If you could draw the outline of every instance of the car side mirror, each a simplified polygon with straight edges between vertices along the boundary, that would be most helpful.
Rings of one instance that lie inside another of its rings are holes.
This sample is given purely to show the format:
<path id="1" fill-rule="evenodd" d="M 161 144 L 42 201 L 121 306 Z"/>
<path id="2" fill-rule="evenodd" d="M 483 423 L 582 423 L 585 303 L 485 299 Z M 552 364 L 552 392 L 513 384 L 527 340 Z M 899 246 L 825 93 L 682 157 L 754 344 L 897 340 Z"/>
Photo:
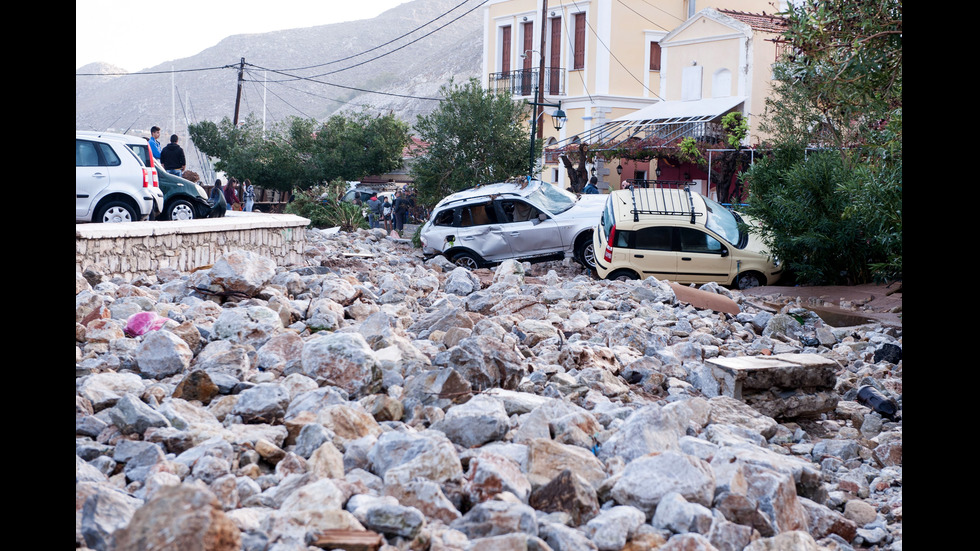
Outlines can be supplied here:
<path id="1" fill-rule="evenodd" d="M 538 218 L 538 220 L 542 222 L 547 220 L 548 219 L 548 215 L 544 213 L 539 213 Z"/>
<path id="2" fill-rule="evenodd" d="M 729 256 L 729 250 L 727 247 L 723 247 L 720 254 L 721 257 L 725 257 Z"/>

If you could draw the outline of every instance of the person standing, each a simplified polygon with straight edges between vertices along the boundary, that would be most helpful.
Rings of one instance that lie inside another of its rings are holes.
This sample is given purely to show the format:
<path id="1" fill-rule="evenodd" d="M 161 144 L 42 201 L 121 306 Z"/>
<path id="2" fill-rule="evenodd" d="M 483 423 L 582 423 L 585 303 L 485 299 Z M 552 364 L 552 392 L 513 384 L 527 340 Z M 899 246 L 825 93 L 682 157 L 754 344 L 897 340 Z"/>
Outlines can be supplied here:
<path id="1" fill-rule="evenodd" d="M 583 190 L 584 194 L 598 194 L 599 192 L 597 186 L 597 177 L 592 176 L 590 180 Z"/>
<path id="2" fill-rule="evenodd" d="M 233 210 L 240 210 L 240 204 L 238 209 L 235 208 L 235 205 L 240 203 L 236 188 L 238 183 L 236 179 L 233 177 L 230 178 L 228 183 L 225 187 L 224 194 L 228 206 Z"/>
<path id="3" fill-rule="evenodd" d="M 222 183 L 220 179 L 217 179 L 209 197 L 209 204 L 211 205 L 212 209 L 208 217 L 213 218 L 224 217 L 227 207 L 222 187 Z"/>
<path id="4" fill-rule="evenodd" d="M 394 217 L 394 229 L 400 236 L 403 229 L 408 208 L 408 202 L 403 191 L 401 190 L 396 191 L 395 198 L 393 205 Z"/>
<path id="5" fill-rule="evenodd" d="M 249 212 L 253 212 L 254 201 L 255 195 L 253 186 L 249 179 L 245 179 L 243 183 L 244 187 L 244 191 L 243 196 L 245 204 L 244 211 Z"/>
<path id="6" fill-rule="evenodd" d="M 152 155 L 156 160 L 160 160 L 161 150 L 161 145 L 159 139 L 161 133 L 161 129 L 157 126 L 153 126 L 151 129 L 151 136 L 148 141 L 150 145 Z"/>
<path id="7" fill-rule="evenodd" d="M 161 150 L 160 159 L 163 166 L 166 171 L 179 177 L 186 166 L 186 161 L 183 150 L 178 144 L 178 136 L 174 133 L 170 139 L 170 143 Z"/>
<path id="8" fill-rule="evenodd" d="M 388 234 L 390 234 L 392 230 L 392 206 L 387 196 L 385 196 L 382 205 L 382 215 L 385 231 Z"/>
<path id="9" fill-rule="evenodd" d="M 369 219 L 369 224 L 372 229 L 379 227 L 379 222 L 381 215 L 381 203 L 378 199 L 375 192 L 368 201 Z"/>

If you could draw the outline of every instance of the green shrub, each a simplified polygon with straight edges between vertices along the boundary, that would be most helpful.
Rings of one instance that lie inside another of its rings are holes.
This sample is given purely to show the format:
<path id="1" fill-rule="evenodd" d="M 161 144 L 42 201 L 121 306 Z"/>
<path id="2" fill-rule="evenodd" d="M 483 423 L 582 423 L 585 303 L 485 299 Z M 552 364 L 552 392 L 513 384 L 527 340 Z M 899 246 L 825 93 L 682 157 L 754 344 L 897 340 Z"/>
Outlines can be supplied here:
<path id="1" fill-rule="evenodd" d="M 860 186 L 860 172 L 853 169 L 840 152 L 817 152 L 804 158 L 803 149 L 779 149 L 755 164 L 745 175 L 750 192 L 749 204 L 741 209 L 764 225 L 758 232 L 773 254 L 782 260 L 801 284 L 849 284 L 869 282 L 872 278 L 872 265 L 883 260 L 882 250 L 859 216 L 844 216 L 853 202 L 852 194 L 846 191 Z"/>
<path id="2" fill-rule="evenodd" d="M 351 231 L 362 228 L 367 229 L 368 225 L 362 214 L 362 207 L 351 203 L 337 203 L 334 199 L 336 195 L 336 184 L 326 186 L 315 186 L 306 190 L 296 192 L 293 201 L 287 205 L 286 212 L 307 218 L 311 220 L 310 227 L 325 228 L 338 227 L 343 231 Z M 325 193 L 326 199 L 320 200 Z"/>

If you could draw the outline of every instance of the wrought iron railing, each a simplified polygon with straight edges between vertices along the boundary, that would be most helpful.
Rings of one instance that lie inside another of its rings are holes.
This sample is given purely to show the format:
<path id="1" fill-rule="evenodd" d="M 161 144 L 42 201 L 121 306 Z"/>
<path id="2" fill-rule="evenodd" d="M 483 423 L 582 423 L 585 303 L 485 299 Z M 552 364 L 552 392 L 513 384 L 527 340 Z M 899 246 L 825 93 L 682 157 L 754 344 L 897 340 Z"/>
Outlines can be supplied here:
<path id="1" fill-rule="evenodd" d="M 489 78 L 490 88 L 498 92 L 506 91 L 516 96 L 529 96 L 533 95 L 535 87 L 539 85 L 539 71 L 535 68 L 504 72 L 490 73 Z M 560 95 L 565 95 L 564 84 L 564 77 L 565 71 L 561 68 L 545 67 L 544 72 L 544 94 L 553 96 Z"/>

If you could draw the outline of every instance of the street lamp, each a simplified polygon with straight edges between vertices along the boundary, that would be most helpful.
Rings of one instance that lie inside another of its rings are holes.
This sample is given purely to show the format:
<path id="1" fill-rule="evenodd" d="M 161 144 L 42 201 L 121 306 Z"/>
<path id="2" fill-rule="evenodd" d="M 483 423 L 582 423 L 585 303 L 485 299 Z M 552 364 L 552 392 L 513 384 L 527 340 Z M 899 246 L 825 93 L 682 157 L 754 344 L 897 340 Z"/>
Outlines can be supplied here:
<path id="1" fill-rule="evenodd" d="M 534 176 L 534 161 L 536 121 L 537 107 L 555 107 L 556 109 L 552 115 L 552 121 L 556 131 L 560 131 L 567 119 L 566 115 L 561 109 L 561 100 L 556 104 L 532 101 L 527 103 L 535 107 L 530 126 L 530 153 L 529 178 Z M 538 86 L 534 87 L 534 96 L 536 100 L 538 96 Z"/>

